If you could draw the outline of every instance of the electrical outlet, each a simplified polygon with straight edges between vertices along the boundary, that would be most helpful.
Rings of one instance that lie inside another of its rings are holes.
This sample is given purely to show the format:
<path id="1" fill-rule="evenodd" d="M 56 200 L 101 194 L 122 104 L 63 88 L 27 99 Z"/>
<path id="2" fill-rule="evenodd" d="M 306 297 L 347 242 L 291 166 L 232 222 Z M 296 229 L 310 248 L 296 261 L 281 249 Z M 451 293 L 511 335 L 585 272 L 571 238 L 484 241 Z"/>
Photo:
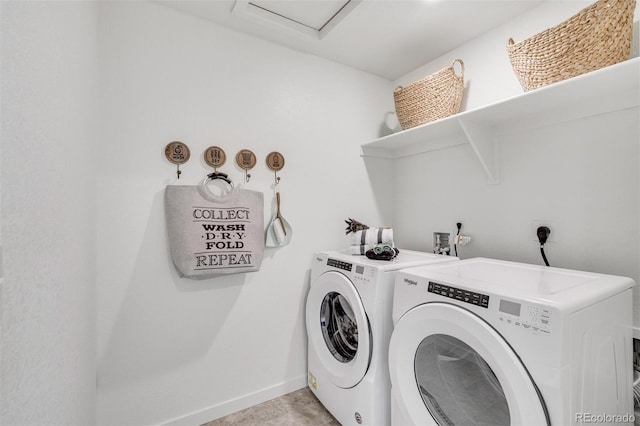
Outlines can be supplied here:
<path id="1" fill-rule="evenodd" d="M 558 242 L 557 227 L 554 222 L 550 221 L 538 221 L 534 220 L 532 223 L 531 232 L 532 240 L 536 242 L 540 242 L 537 235 L 537 229 L 542 226 L 548 227 L 551 231 L 547 240 L 547 243 L 554 242 Z"/>

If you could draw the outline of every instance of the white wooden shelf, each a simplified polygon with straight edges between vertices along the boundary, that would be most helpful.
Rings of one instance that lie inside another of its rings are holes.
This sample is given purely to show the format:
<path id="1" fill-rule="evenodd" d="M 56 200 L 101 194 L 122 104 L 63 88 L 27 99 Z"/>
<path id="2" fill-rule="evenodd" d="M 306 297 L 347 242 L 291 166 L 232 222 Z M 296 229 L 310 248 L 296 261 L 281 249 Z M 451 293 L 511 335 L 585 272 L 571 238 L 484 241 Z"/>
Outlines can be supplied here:
<path id="1" fill-rule="evenodd" d="M 456 114 L 452 116 L 377 139 L 361 145 L 362 156 L 395 159 L 462 144 L 470 144 L 487 175 L 489 183 L 499 183 L 499 165 L 497 157 L 497 141 L 505 135 L 634 107 L 640 106 L 640 57 L 639 57 L 563 81 L 492 104 Z"/>

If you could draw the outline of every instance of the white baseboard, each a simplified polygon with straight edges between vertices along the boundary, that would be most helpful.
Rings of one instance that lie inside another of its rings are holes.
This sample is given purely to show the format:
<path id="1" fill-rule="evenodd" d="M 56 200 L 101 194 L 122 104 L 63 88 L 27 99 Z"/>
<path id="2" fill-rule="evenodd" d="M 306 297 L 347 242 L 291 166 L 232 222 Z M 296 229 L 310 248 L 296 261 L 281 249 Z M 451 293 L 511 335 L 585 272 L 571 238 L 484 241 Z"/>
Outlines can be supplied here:
<path id="1" fill-rule="evenodd" d="M 168 426 L 198 426 L 215 419 L 217 419 L 236 412 L 303 388 L 307 386 L 307 376 L 305 375 L 257 391 L 204 409 L 184 416 L 167 421 L 161 424 Z"/>

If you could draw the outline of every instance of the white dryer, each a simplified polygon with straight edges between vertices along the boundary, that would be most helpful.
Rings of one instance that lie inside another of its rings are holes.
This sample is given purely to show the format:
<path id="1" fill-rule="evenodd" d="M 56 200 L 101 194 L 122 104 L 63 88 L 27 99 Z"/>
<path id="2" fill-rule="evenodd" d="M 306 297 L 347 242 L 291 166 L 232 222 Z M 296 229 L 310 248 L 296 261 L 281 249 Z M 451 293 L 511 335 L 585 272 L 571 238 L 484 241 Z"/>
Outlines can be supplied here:
<path id="1" fill-rule="evenodd" d="M 312 265 L 310 286 L 306 306 L 306 324 L 308 335 L 308 379 L 309 387 L 319 400 L 342 425 L 388 425 L 390 421 L 389 406 L 390 386 L 388 368 L 388 344 L 392 328 L 391 310 L 395 273 L 400 269 L 414 266 L 455 261 L 456 257 L 400 249 L 399 255 L 391 261 L 371 260 L 363 256 L 356 256 L 340 252 L 320 252 L 315 254 Z"/>
<path id="2" fill-rule="evenodd" d="M 587 423 L 614 424 L 633 423 L 632 378 L 632 288 L 635 282 L 628 278 L 479 258 L 442 265 L 406 269 L 397 274 L 393 309 L 394 329 L 389 348 L 389 363 L 392 388 L 392 425 L 573 425 Z"/>

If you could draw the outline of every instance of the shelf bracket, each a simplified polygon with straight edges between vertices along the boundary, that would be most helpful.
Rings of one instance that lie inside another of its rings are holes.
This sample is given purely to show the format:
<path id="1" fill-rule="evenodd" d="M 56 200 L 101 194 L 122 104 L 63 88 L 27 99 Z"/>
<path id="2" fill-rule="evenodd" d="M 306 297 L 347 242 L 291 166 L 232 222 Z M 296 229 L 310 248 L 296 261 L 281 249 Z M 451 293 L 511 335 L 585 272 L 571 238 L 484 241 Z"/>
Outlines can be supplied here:
<path id="1" fill-rule="evenodd" d="M 483 169 L 487 175 L 489 184 L 500 184 L 499 174 L 498 143 L 495 137 L 495 132 L 490 128 L 460 117 L 457 120 L 462 129 L 478 159 Z"/>

